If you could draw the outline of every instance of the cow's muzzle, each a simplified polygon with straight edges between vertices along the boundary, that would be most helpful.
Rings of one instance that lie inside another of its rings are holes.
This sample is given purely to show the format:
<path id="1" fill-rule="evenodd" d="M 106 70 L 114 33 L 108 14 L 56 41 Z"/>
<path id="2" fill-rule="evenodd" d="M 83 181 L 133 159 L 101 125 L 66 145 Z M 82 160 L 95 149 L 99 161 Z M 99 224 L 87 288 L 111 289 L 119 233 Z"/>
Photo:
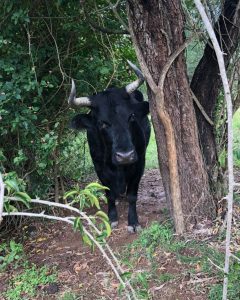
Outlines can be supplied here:
<path id="1" fill-rule="evenodd" d="M 116 152 L 115 155 L 116 162 L 119 164 L 130 164 L 136 162 L 137 158 L 137 154 L 136 154 L 135 150 L 130 150 L 132 151 L 124 152 Z"/>

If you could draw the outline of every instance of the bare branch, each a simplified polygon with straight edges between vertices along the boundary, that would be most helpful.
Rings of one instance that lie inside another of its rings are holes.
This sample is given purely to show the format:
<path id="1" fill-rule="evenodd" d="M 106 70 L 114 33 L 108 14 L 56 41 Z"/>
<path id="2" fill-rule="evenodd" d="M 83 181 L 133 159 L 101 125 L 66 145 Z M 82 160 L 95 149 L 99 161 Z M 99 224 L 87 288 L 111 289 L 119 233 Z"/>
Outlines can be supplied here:
<path id="1" fill-rule="evenodd" d="M 225 257 L 224 276 L 223 291 L 222 300 L 227 300 L 228 276 L 229 271 L 230 251 L 231 232 L 232 222 L 233 196 L 234 181 L 233 166 L 233 141 L 232 118 L 232 102 L 229 84 L 228 82 L 224 60 L 223 54 L 221 50 L 216 36 L 213 28 L 207 16 L 203 6 L 200 0 L 193 0 L 200 14 L 208 33 L 213 45 L 216 55 L 218 63 L 224 90 L 225 98 L 227 105 L 227 111 L 228 133 L 228 193 L 227 198 L 228 204 L 227 221 L 226 242 Z"/>
<path id="2" fill-rule="evenodd" d="M 124 273 L 124 271 L 121 267 L 119 262 L 110 247 L 105 240 L 104 245 L 110 253 L 110 257 L 109 257 L 103 247 L 83 225 L 83 230 L 84 232 L 100 250 L 103 256 L 107 261 L 111 267 L 119 281 L 125 288 L 128 287 L 133 295 L 133 299 L 137 300 L 134 289 L 128 281 L 124 282 L 121 277 L 119 273 Z M 97 227 L 94 224 L 87 214 L 75 208 L 65 204 L 57 203 L 52 202 L 38 199 L 32 199 L 30 203 L 34 203 L 46 205 L 53 207 L 57 207 L 69 210 L 75 212 L 88 222 L 88 226 L 89 225 L 99 234 L 101 233 Z M 3 213 L 2 216 L 9 216 L 13 215 L 18 216 L 23 216 L 41 218 L 66 222 L 67 223 L 73 225 L 75 217 L 69 216 L 71 217 L 59 217 L 51 215 L 47 215 L 43 212 L 41 213 L 17 212 Z M 12 201 L 20 201 L 18 198 L 12 197 L 5 197 Z M 113 264 L 111 257 L 118 267 L 116 268 Z M 127 296 L 131 299 L 129 293 Z"/>
<path id="3" fill-rule="evenodd" d="M 129 29 L 127 25 L 122 19 L 117 10 L 117 7 L 119 3 L 117 2 L 114 6 L 110 0 L 108 0 L 108 4 L 109 3 L 112 10 L 115 16 L 119 21 L 123 27 L 128 33 L 129 35 Z"/>
<path id="4" fill-rule="evenodd" d="M 47 215 L 43 213 L 45 212 L 39 213 L 38 213 L 18 212 L 12 212 L 8 213 L 3 213 L 3 216 L 22 216 L 40 218 L 44 218 L 46 219 L 60 221 L 65 222 L 69 224 L 74 225 L 74 222 L 71 217 L 59 217 L 52 215 Z M 101 252 L 103 256 L 108 262 L 109 266 L 110 265 L 116 276 L 120 282 L 124 287 L 126 286 L 119 273 L 113 264 L 111 260 L 108 256 L 99 242 L 97 242 L 94 238 L 90 233 L 90 232 L 83 228 L 84 233 L 89 237 L 94 244 L 98 247 Z"/>
<path id="5" fill-rule="evenodd" d="M 62 82 L 60 86 L 61 86 L 64 80 L 66 75 L 62 67 L 59 51 L 58 47 L 57 42 L 52 32 L 52 31 L 51 27 L 50 29 L 46 21 L 44 20 L 46 26 L 48 30 L 50 35 L 51 35 L 52 39 L 53 39 L 56 50 L 58 61 L 59 70 L 60 70 L 62 77 Z"/>
<path id="6" fill-rule="evenodd" d="M 205 111 L 203 107 L 200 103 L 195 95 L 191 89 L 191 91 L 192 97 L 194 101 L 198 107 L 204 117 L 208 123 L 212 126 L 214 126 L 214 123 L 209 117 Z"/>
<path id="7" fill-rule="evenodd" d="M 80 5 L 82 6 L 84 15 L 85 15 L 85 19 L 88 24 L 94 29 L 106 34 L 129 34 L 129 31 L 125 29 L 125 30 L 121 30 L 111 29 L 101 26 L 98 24 L 94 23 L 91 19 L 91 17 L 84 8 L 84 4 L 85 2 L 84 0 L 80 0 Z M 125 26 L 123 27 L 125 28 Z M 119 17 L 120 19 L 120 16 Z"/>
<path id="8" fill-rule="evenodd" d="M 129 34 L 129 32 L 125 30 L 115 30 L 104 27 L 101 26 L 93 22 L 89 19 L 87 19 L 87 21 L 92 28 L 106 34 Z"/>
<path id="9" fill-rule="evenodd" d="M 174 52 L 172 54 L 168 59 L 168 60 L 164 66 L 160 75 L 159 81 L 158 83 L 158 87 L 160 93 L 161 91 L 162 95 L 162 99 L 164 99 L 163 92 L 164 84 L 166 76 L 171 66 L 175 60 L 179 55 L 191 42 L 193 38 L 193 36 L 187 40 Z M 162 103 L 159 104 L 162 105 Z"/>
<path id="10" fill-rule="evenodd" d="M 222 272 L 224 272 L 224 269 L 215 264 L 209 257 L 208 260 L 215 268 L 216 268 Z"/>
<path id="11" fill-rule="evenodd" d="M 240 263 L 240 258 L 239 258 L 233 254 L 231 252 L 230 254 L 231 256 Z"/>

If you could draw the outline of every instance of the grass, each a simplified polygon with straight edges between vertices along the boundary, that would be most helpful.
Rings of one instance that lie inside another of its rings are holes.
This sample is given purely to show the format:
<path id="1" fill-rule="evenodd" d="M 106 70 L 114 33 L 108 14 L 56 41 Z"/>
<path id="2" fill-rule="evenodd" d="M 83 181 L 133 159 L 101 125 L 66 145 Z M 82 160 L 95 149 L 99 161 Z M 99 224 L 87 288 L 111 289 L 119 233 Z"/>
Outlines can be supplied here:
<path id="1" fill-rule="evenodd" d="M 0 257 L 1 265 L 0 272 L 4 272 L 12 270 L 15 270 L 12 275 L 8 283 L 8 288 L 3 294 L 6 300 L 13 300 L 32 299 L 39 293 L 38 288 L 51 283 L 55 283 L 57 279 L 57 275 L 55 269 L 50 269 L 46 266 L 39 267 L 29 262 L 23 250 L 23 246 L 22 245 L 11 240 L 9 243 L 5 243 L 1 244 L 0 249 Z"/>
<path id="2" fill-rule="evenodd" d="M 234 141 L 233 148 L 234 160 L 234 164 L 236 167 L 240 167 L 240 110 L 237 110 L 235 114 L 234 113 L 233 122 L 233 129 Z"/>
<path id="3" fill-rule="evenodd" d="M 184 274 L 191 274 L 192 277 L 199 273 L 201 277 L 213 278 L 220 283 L 215 284 L 209 283 L 209 300 L 216 300 L 221 299 L 222 287 L 223 274 L 219 270 L 215 268 L 211 261 L 217 265 L 223 268 L 224 260 L 224 253 L 220 252 L 216 249 L 210 246 L 207 242 L 189 241 L 180 240 L 175 238 L 173 228 L 171 223 L 167 223 L 161 224 L 157 222 L 153 222 L 150 227 L 143 230 L 139 235 L 137 239 L 127 246 L 122 253 L 121 257 L 123 262 L 128 268 L 127 276 L 136 290 L 140 299 L 151 299 L 149 288 L 150 285 L 157 285 L 171 281 L 184 280 Z M 229 300 L 240 300 L 240 264 L 231 262 L 231 272 L 229 276 Z M 164 264 L 164 269 L 158 268 Z M 141 266 L 141 261 L 145 264 Z"/>
<path id="4" fill-rule="evenodd" d="M 55 271 L 51 271 L 45 266 L 39 268 L 33 264 L 26 264 L 22 272 L 15 276 L 11 279 L 8 290 L 4 293 L 7 300 L 11 300 L 32 299 L 36 296 L 38 288 L 47 284 L 56 282 L 57 278 Z"/>
<path id="5" fill-rule="evenodd" d="M 7 243 L 4 243 L 0 245 L 0 272 L 5 270 L 10 264 L 14 265 L 14 268 L 17 268 L 21 262 L 24 256 L 23 247 L 22 245 L 15 242 L 16 241 L 11 240 L 8 246 Z"/>
<path id="6" fill-rule="evenodd" d="M 59 299 L 62 300 L 79 300 L 83 298 L 81 297 L 79 297 L 74 293 L 70 291 L 65 292 L 64 295 Z"/>
<path id="7" fill-rule="evenodd" d="M 240 109 L 239 109 L 234 113 L 233 120 L 233 150 L 234 166 L 238 168 L 240 168 Z M 219 161 L 221 166 L 224 167 L 226 166 L 226 160 L 227 154 L 225 150 L 224 150 L 220 153 L 219 157 Z"/>

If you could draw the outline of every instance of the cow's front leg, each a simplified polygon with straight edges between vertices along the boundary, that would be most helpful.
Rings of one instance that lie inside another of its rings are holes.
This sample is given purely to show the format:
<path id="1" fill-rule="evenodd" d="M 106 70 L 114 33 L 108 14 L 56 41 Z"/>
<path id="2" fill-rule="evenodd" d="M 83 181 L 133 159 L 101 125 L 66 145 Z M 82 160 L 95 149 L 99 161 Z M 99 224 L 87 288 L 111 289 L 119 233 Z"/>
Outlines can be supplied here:
<path id="1" fill-rule="evenodd" d="M 132 233 L 134 232 L 138 232 L 141 228 L 141 227 L 138 221 L 138 217 L 136 207 L 137 198 L 137 194 L 128 194 L 127 197 L 129 203 L 128 218 L 128 231 Z"/>
<path id="2" fill-rule="evenodd" d="M 115 204 L 116 198 L 116 194 L 110 191 L 106 193 L 106 194 L 108 201 L 108 215 L 111 227 L 112 228 L 116 227 L 118 224 L 118 216 L 116 206 L 116 202 Z"/>

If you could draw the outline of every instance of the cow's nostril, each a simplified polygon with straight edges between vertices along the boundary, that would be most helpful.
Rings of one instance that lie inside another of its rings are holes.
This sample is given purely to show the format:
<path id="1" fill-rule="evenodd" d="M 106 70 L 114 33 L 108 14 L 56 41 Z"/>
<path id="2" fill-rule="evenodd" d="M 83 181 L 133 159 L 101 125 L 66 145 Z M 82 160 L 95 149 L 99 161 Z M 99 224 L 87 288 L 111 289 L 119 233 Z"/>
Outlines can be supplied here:
<path id="1" fill-rule="evenodd" d="M 130 150 L 132 151 L 124 152 L 116 152 L 116 156 L 115 156 L 118 163 L 130 163 L 136 160 L 136 155 L 134 150 Z"/>

